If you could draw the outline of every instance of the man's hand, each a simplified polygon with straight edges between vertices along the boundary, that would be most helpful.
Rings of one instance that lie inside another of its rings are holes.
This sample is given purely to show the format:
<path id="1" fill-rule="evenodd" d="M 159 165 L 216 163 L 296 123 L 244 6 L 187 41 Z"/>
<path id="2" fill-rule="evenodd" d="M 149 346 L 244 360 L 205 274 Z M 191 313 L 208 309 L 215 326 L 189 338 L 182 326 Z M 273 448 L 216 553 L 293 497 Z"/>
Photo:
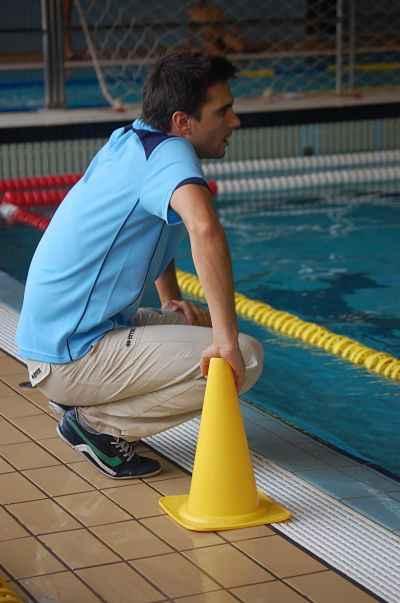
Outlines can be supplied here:
<path id="1" fill-rule="evenodd" d="M 181 312 L 184 316 L 186 324 L 195 326 L 210 327 L 212 326 L 209 311 L 191 302 L 180 300 L 170 300 L 162 304 L 162 309 L 177 312 Z"/>
<path id="2" fill-rule="evenodd" d="M 238 346 L 234 348 L 213 344 L 204 350 L 201 359 L 200 366 L 203 377 L 207 376 L 209 367 L 210 359 L 214 357 L 220 357 L 225 359 L 230 365 L 233 371 L 236 387 L 238 392 L 240 391 L 243 385 L 244 381 L 245 370 L 243 358 L 240 350 Z"/>

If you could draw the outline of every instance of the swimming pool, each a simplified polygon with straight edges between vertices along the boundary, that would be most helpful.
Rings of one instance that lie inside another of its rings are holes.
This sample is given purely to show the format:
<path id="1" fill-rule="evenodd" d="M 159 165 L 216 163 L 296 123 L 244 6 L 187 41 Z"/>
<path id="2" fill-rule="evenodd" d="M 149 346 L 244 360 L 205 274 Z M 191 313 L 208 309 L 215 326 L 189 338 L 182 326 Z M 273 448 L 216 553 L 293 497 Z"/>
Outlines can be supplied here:
<path id="1" fill-rule="evenodd" d="M 368 196 L 331 201 L 297 202 L 295 210 L 292 205 L 255 212 L 226 213 L 222 219 L 231 245 L 237 291 L 297 315 L 302 319 L 318 323 L 337 333 L 349 336 L 373 348 L 400 356 L 400 320 L 397 301 L 400 294 L 400 279 L 397 272 L 397 257 L 395 251 L 400 229 L 400 196 Z M 241 328 L 263 341 L 266 356 L 263 377 L 246 397 L 251 403 L 315 437 L 319 438 L 387 472 L 400 476 L 398 433 L 400 429 L 400 394 L 398 384 L 367 372 L 296 340 L 275 334 L 248 321 L 241 321 Z M 23 283 L 30 259 L 41 235 L 38 231 L 25 227 L 2 227 L 0 269 Z M 194 271 L 188 246 L 184 240 L 177 263 L 183 270 Z M 146 303 L 154 303 L 155 299 L 148 295 Z"/>
<path id="2" fill-rule="evenodd" d="M 396 250 L 400 227 L 400 196 L 368 198 L 368 203 L 349 198 L 333 206 L 320 201 L 313 205 L 299 203 L 296 210 L 272 210 L 235 214 L 223 218 L 232 250 L 237 291 L 330 329 L 353 338 L 366 345 L 399 356 L 400 348 L 400 321 L 398 306 L 400 279 L 398 275 Z M 400 394 L 398 384 L 366 372 L 324 352 L 312 349 L 302 342 L 272 333 L 247 321 L 242 321 L 241 328 L 263 341 L 266 355 L 264 372 L 260 380 L 247 396 L 252 403 L 304 431 L 392 474 L 400 475 L 399 443 L 400 413 Z M 188 251 L 183 249 L 178 264 L 185 270 L 194 270 Z"/>

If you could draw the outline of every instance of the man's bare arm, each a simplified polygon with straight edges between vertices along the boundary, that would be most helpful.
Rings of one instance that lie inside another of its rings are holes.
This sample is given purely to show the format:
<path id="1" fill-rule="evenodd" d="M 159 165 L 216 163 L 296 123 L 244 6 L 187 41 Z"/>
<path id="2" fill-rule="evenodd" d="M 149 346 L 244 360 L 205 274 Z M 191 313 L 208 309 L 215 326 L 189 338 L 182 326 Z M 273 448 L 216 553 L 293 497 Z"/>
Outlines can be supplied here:
<path id="1" fill-rule="evenodd" d="M 238 332 L 236 316 L 234 305 L 234 293 L 231 262 L 229 251 L 224 231 L 213 206 L 211 195 L 205 187 L 189 184 L 176 190 L 171 199 L 170 205 L 181 217 L 188 231 L 194 263 L 206 296 L 211 316 L 213 332 L 213 344 L 204 353 L 202 359 L 203 374 L 207 373 L 209 360 L 213 356 L 219 356 L 224 358 L 231 364 L 239 389 L 243 382 L 244 374 L 243 360 L 238 346 Z"/>
<path id="2" fill-rule="evenodd" d="M 163 273 L 156 279 L 155 284 L 156 289 L 160 300 L 161 305 L 165 304 L 171 300 L 181 300 L 181 294 L 177 280 L 176 275 L 175 262 L 172 260 Z"/>

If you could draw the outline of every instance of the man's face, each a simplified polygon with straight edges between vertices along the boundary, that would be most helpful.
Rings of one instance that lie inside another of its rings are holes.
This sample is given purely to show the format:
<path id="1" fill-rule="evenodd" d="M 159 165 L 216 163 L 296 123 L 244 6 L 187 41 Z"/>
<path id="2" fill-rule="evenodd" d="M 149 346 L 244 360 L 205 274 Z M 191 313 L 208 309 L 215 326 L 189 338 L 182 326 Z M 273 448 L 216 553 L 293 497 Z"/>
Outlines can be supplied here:
<path id="1" fill-rule="evenodd" d="M 234 130 L 240 126 L 240 122 L 232 107 L 233 103 L 233 99 L 228 83 L 218 83 L 209 87 L 207 99 L 201 110 L 200 120 L 190 116 L 191 133 L 185 137 L 193 144 L 197 153 L 200 158 L 220 158 L 224 156 L 228 140 Z"/>

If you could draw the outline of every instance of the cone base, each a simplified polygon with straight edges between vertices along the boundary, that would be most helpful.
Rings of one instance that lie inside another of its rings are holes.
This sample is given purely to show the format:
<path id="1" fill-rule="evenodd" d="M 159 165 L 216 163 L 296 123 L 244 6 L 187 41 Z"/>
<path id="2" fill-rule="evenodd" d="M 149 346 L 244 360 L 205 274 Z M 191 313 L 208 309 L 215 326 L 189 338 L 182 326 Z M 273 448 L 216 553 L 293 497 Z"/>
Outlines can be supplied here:
<path id="1" fill-rule="evenodd" d="M 291 517 L 291 513 L 272 499 L 258 491 L 258 506 L 253 512 L 246 514 L 219 516 L 196 516 L 188 513 L 187 506 L 189 495 L 166 496 L 161 498 L 159 502 L 162 509 L 173 519 L 179 524 L 190 530 L 197 531 L 219 531 L 249 527 L 285 521 Z"/>

